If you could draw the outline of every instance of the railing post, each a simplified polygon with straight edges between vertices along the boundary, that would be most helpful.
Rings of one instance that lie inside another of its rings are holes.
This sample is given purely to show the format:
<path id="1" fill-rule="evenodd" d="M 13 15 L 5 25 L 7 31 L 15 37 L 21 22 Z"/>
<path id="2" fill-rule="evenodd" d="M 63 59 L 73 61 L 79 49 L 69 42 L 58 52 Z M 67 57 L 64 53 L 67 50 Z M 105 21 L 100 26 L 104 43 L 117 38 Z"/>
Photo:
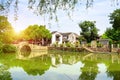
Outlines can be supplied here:
<path id="1" fill-rule="evenodd" d="M 118 49 L 120 47 L 119 43 L 117 46 Z"/>
<path id="2" fill-rule="evenodd" d="M 113 52 L 113 44 L 111 44 L 111 52 Z"/>

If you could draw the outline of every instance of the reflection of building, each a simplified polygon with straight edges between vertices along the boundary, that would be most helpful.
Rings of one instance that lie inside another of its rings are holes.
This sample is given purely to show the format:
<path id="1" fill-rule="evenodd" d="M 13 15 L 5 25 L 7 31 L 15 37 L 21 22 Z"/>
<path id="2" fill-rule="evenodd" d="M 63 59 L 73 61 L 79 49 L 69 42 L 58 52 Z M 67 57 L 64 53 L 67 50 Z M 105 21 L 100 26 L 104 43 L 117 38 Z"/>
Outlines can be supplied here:
<path id="1" fill-rule="evenodd" d="M 51 57 L 51 62 L 53 66 L 55 66 L 59 64 L 62 64 L 63 62 L 62 56 L 60 55 L 59 54 L 56 58 L 56 56 L 52 54 Z"/>
<path id="2" fill-rule="evenodd" d="M 78 35 L 75 33 L 70 32 L 68 33 L 62 33 L 55 31 L 53 32 L 52 33 L 52 44 L 53 44 L 57 42 L 59 43 L 57 44 L 60 44 L 64 42 L 69 42 L 73 43 L 76 42 L 79 36 L 80 35 Z"/>

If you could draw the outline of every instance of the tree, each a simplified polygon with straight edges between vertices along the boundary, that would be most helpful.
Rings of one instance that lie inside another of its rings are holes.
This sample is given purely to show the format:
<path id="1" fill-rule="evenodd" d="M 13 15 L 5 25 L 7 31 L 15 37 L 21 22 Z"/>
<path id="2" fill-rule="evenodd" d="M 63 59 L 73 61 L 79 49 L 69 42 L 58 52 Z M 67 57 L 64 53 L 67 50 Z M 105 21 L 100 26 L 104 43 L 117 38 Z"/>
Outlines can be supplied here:
<path id="1" fill-rule="evenodd" d="M 120 9 L 116 9 L 113 13 L 110 14 L 110 22 L 112 25 L 113 29 L 118 30 L 120 30 Z"/>
<path id="2" fill-rule="evenodd" d="M 13 37 L 14 34 L 14 31 L 10 23 L 8 22 L 7 17 L 3 16 L 0 16 L 0 38 L 3 43 L 11 43 L 13 40 L 14 35 Z"/>
<path id="3" fill-rule="evenodd" d="M 110 39 L 117 43 L 120 43 L 120 9 L 116 9 L 113 13 L 111 13 L 109 17 L 110 17 L 110 22 L 112 25 L 112 27 L 111 28 L 107 28 L 105 32 L 105 35 Z"/>
<path id="4" fill-rule="evenodd" d="M 120 42 L 120 31 L 118 30 L 116 30 L 112 28 L 107 28 L 106 32 L 105 33 L 106 36 L 113 41 L 113 42 L 118 43 Z"/>
<path id="5" fill-rule="evenodd" d="M 109 39 L 105 33 L 103 34 L 102 34 L 101 38 L 104 39 Z"/>
<path id="6" fill-rule="evenodd" d="M 41 26 L 37 25 L 30 25 L 29 27 L 25 29 L 23 33 L 24 33 L 24 37 L 26 40 L 30 40 L 30 39 L 38 41 L 42 41 L 43 45 L 44 43 L 44 41 L 47 40 L 51 39 L 51 34 L 49 30 L 44 27 L 46 26 L 39 25 Z"/>
<path id="7" fill-rule="evenodd" d="M 50 16 L 49 15 L 50 20 L 54 15 L 57 20 L 57 15 L 55 13 L 59 10 L 61 9 L 62 10 L 67 12 L 69 16 L 71 12 L 72 13 L 75 7 L 75 6 L 79 4 L 79 6 L 82 2 L 82 4 L 86 3 L 86 8 L 91 7 L 93 4 L 94 0 L 84 0 L 86 1 L 82 0 L 28 0 L 24 1 L 27 2 L 24 4 L 27 4 L 29 9 L 30 9 L 34 10 L 34 14 L 35 13 L 38 15 L 49 14 Z M 22 0 L 1 0 L 0 3 L 0 10 L 1 12 L 4 11 L 6 12 L 6 14 L 11 10 L 9 9 L 12 5 L 14 7 L 15 17 L 18 17 L 17 16 L 17 12 L 19 9 L 19 7 L 18 6 L 21 1 Z M 114 1 L 117 3 L 118 3 L 118 0 L 111 0 Z M 16 18 L 15 18 L 16 21 L 17 18 Z"/>
<path id="8" fill-rule="evenodd" d="M 97 39 L 98 35 L 98 30 L 95 26 L 95 22 L 89 21 L 85 21 L 81 23 L 79 23 L 79 27 L 81 28 L 81 33 L 80 34 L 85 38 L 87 42 L 91 42 L 93 40 Z"/>

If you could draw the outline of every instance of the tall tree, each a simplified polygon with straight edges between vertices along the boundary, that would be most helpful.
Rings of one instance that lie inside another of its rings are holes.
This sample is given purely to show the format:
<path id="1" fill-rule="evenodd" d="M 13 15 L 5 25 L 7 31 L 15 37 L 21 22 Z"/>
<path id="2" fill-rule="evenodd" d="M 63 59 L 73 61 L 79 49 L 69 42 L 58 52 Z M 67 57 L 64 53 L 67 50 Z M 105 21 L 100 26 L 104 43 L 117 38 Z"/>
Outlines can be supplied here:
<path id="1" fill-rule="evenodd" d="M 113 13 L 110 14 L 110 22 L 112 25 L 113 29 L 118 30 L 120 30 L 120 9 L 116 9 Z"/>
<path id="2" fill-rule="evenodd" d="M 98 30 L 95 25 L 95 22 L 91 21 L 85 21 L 81 23 L 79 23 L 79 27 L 81 28 L 81 33 L 80 34 L 85 38 L 87 42 L 91 42 L 93 40 L 97 39 L 98 35 Z"/>
<path id="3" fill-rule="evenodd" d="M 39 41 L 43 40 L 44 41 L 46 39 L 51 39 L 51 34 L 49 30 L 45 28 L 47 27 L 40 25 L 41 26 L 37 25 L 30 25 L 29 27 L 24 30 L 24 38 L 28 40 L 32 39 L 33 40 L 39 40 Z"/>
<path id="4" fill-rule="evenodd" d="M 14 31 L 10 23 L 8 22 L 7 17 L 3 16 L 0 16 L 0 38 L 3 43 L 9 43 L 13 41 L 13 36 L 14 38 L 13 34 L 14 36 Z"/>
<path id="5" fill-rule="evenodd" d="M 120 9 L 116 9 L 113 13 L 111 13 L 109 17 L 110 17 L 110 22 L 112 25 L 112 27 L 111 28 L 107 28 L 105 34 L 107 37 L 117 43 L 119 43 L 120 41 Z"/>

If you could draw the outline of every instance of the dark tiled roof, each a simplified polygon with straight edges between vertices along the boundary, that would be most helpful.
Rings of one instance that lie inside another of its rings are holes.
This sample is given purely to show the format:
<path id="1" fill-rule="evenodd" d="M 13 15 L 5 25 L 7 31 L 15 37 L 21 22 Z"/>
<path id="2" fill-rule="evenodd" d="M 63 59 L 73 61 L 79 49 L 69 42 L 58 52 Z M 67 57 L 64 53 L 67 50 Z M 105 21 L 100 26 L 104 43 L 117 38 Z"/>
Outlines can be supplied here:
<path id="1" fill-rule="evenodd" d="M 70 32 L 68 33 L 60 33 L 64 36 L 67 36 L 71 34 Z"/>
<path id="2" fill-rule="evenodd" d="M 57 32 L 63 35 L 63 37 L 65 37 L 73 33 L 74 34 L 78 37 L 79 37 L 79 35 L 75 33 L 71 32 L 63 33 L 56 31 L 52 31 L 54 32 L 50 32 L 53 34 Z"/>
<path id="3" fill-rule="evenodd" d="M 54 32 L 50 32 L 53 34 L 57 32 L 58 31 L 52 31 Z"/>

